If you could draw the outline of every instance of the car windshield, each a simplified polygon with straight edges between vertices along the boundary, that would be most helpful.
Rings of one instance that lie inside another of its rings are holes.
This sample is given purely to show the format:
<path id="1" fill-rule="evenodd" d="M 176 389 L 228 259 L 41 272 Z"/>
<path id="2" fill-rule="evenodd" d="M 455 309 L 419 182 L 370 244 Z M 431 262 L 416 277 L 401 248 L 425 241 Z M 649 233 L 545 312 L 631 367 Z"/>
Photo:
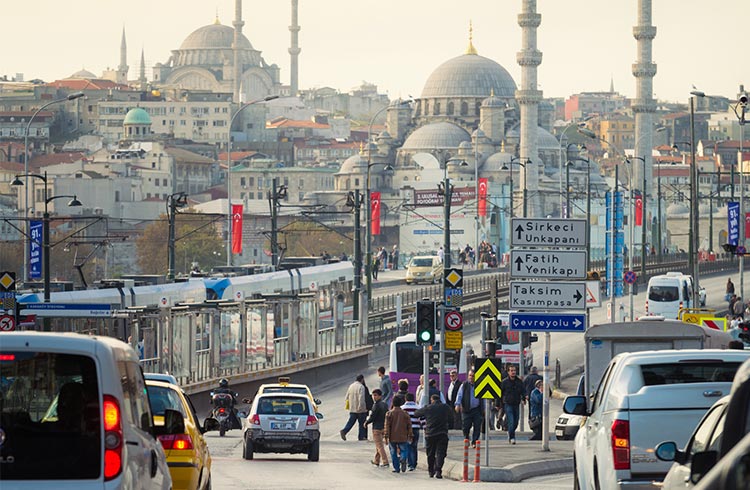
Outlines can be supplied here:
<path id="1" fill-rule="evenodd" d="M 257 412 L 260 415 L 304 415 L 309 414 L 309 407 L 307 399 L 295 397 L 264 397 L 259 402 Z"/>
<path id="2" fill-rule="evenodd" d="M 298 394 L 307 395 L 307 389 L 303 387 L 298 387 L 281 386 L 277 387 L 268 387 L 264 388 L 263 393 L 293 393 Z"/>
<path id="3" fill-rule="evenodd" d="M 735 362 L 700 362 L 682 363 L 673 363 L 640 365 L 645 386 L 672 384 L 722 382 L 732 382 L 735 374 L 741 363 Z"/>
<path id="4" fill-rule="evenodd" d="M 651 286 L 649 289 L 649 295 L 648 300 L 656 302 L 673 302 L 679 300 L 679 291 L 677 286 Z"/>
<path id="5" fill-rule="evenodd" d="M 414 258 L 413 260 L 412 258 L 411 266 L 416 267 L 431 267 L 433 262 L 434 261 L 430 258 Z"/>
<path id="6" fill-rule="evenodd" d="M 42 480 L 97 479 L 101 472 L 101 415 L 96 362 L 89 356 L 41 352 L 15 352 L 1 351 L 0 356 L 0 425 L 2 436 L 0 440 L 0 480 Z"/>
<path id="7" fill-rule="evenodd" d="M 147 389 L 149 400 L 152 410 L 153 415 L 163 416 L 166 409 L 174 410 L 179 412 L 184 416 L 186 416 L 183 404 L 178 393 L 170 388 L 158 386 L 147 385 Z"/>

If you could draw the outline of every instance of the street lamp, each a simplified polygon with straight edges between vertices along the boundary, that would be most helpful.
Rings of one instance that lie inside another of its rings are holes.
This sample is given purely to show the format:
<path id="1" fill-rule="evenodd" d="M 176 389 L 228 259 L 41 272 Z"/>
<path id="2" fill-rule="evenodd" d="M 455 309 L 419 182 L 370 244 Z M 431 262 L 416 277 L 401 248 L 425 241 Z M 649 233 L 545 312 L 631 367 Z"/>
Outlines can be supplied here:
<path id="1" fill-rule="evenodd" d="M 63 195 L 48 197 L 48 187 L 47 172 L 41 174 L 32 174 L 16 175 L 10 185 L 25 185 L 21 178 L 27 178 L 32 177 L 42 180 L 44 184 L 44 190 L 43 194 L 44 204 L 42 245 L 43 253 L 44 302 L 49 304 L 50 298 L 50 219 L 48 209 L 48 204 L 56 199 L 69 198 L 68 206 L 73 207 L 80 207 L 82 204 L 75 195 Z"/>
<path id="2" fill-rule="evenodd" d="M 54 100 L 47 103 L 38 108 L 32 115 L 28 121 L 25 129 L 24 138 L 24 175 L 29 175 L 28 160 L 29 162 L 29 151 L 28 138 L 31 125 L 34 119 L 41 111 L 50 106 L 59 103 L 75 100 L 84 96 L 84 92 L 75 92 L 65 97 Z M 28 280 L 28 242 L 29 228 L 27 223 L 26 232 L 24 236 L 24 250 L 23 254 L 24 260 L 24 269 L 23 273 L 24 281 Z M 25 217 L 28 212 L 28 187 L 25 187 L 24 210 Z"/>
<path id="3" fill-rule="evenodd" d="M 559 147 L 559 174 L 560 208 L 562 208 L 563 200 L 563 183 L 562 179 L 563 165 L 564 158 L 563 157 L 563 141 L 565 134 L 569 129 L 574 128 L 580 128 L 582 123 L 582 122 L 578 123 L 573 123 L 568 125 L 562 132 L 560 136 Z M 585 118 L 584 121 L 590 120 L 592 116 L 588 116 L 590 117 Z M 566 151 L 567 154 L 567 148 Z"/>
<path id="4" fill-rule="evenodd" d="M 227 173 L 226 177 L 227 197 L 227 224 L 226 247 L 226 266 L 232 266 L 232 252 L 231 248 L 232 232 L 232 220 L 231 197 L 231 150 L 232 138 L 231 136 L 233 123 L 243 110 L 252 105 L 277 99 L 280 95 L 270 95 L 265 97 L 255 100 L 240 106 L 238 110 L 232 116 L 228 127 L 227 144 Z"/>
<path id="5" fill-rule="evenodd" d="M 532 163 L 531 159 L 522 158 L 517 156 L 513 156 L 506 166 L 505 162 L 500 170 L 510 170 L 510 217 L 513 218 L 514 214 L 514 204 L 513 177 L 512 167 L 514 162 L 525 169 L 527 164 L 531 164 Z M 526 178 L 527 172 L 524 172 L 523 204 L 523 217 L 526 217 L 527 211 L 527 191 Z"/>

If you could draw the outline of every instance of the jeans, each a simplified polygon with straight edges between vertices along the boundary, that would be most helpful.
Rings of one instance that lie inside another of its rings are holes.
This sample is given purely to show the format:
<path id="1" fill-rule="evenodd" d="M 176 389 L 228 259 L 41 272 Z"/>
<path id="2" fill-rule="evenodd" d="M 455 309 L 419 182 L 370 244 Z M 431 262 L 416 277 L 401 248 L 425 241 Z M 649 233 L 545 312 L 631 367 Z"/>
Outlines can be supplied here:
<path id="1" fill-rule="evenodd" d="M 410 442 L 401 442 L 397 443 L 391 442 L 389 444 L 392 462 L 393 469 L 400 471 L 400 466 L 399 451 L 402 459 L 407 460 L 410 453 Z"/>
<path id="2" fill-rule="evenodd" d="M 413 438 L 410 444 L 410 451 L 408 457 L 408 468 L 417 468 L 418 451 L 419 433 L 420 433 L 419 429 L 413 429 Z"/>
<path id="3" fill-rule="evenodd" d="M 480 436 L 480 432 L 482 424 L 482 411 L 480 407 L 472 408 L 469 412 L 464 412 L 462 416 L 462 425 L 464 437 L 465 439 L 469 439 L 469 434 L 473 426 L 473 431 L 471 439 L 472 444 L 476 443 Z"/>
<path id="4" fill-rule="evenodd" d="M 509 439 L 515 439 L 515 432 L 519 422 L 519 404 L 504 404 L 508 428 Z"/>
<path id="5" fill-rule="evenodd" d="M 344 434 L 347 434 L 353 427 L 356 421 L 359 423 L 358 440 L 367 440 L 367 429 L 364 425 L 367 417 L 367 413 L 358 413 L 350 412 L 348 421 L 343 429 Z"/>
<path id="6" fill-rule="evenodd" d="M 445 458 L 447 453 L 448 441 L 448 434 L 440 434 L 433 436 L 425 436 L 425 442 L 429 474 L 432 475 L 436 473 L 441 474 Z"/>
<path id="7" fill-rule="evenodd" d="M 388 458 L 383 439 L 383 429 L 373 429 L 373 438 L 375 443 L 376 451 L 373 461 L 378 464 L 388 464 Z"/>

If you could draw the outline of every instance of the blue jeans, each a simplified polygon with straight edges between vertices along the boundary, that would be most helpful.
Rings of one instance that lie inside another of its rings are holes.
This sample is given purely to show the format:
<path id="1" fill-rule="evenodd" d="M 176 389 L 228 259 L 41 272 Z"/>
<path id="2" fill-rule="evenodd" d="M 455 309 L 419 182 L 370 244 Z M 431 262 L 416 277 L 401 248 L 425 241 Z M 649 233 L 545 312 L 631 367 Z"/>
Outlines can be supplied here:
<path id="1" fill-rule="evenodd" d="M 519 404 L 504 404 L 504 408 L 508 427 L 508 431 L 509 439 L 515 439 L 515 432 L 519 422 Z"/>
<path id="2" fill-rule="evenodd" d="M 367 413 L 358 413 L 350 412 L 348 421 L 343 429 L 344 434 L 348 434 L 348 433 L 353 427 L 356 422 L 359 422 L 358 440 L 367 440 L 367 429 L 364 425 L 367 417 Z"/>
<path id="3" fill-rule="evenodd" d="M 408 460 L 410 453 L 410 442 L 402 442 L 398 443 L 390 442 L 389 445 L 391 455 L 391 459 L 394 470 L 400 471 L 400 466 L 399 451 L 401 455 L 401 459 Z"/>
<path id="4" fill-rule="evenodd" d="M 418 451 L 419 433 L 420 433 L 419 429 L 413 429 L 413 438 L 410 444 L 410 451 L 408 457 L 408 468 L 417 468 Z"/>

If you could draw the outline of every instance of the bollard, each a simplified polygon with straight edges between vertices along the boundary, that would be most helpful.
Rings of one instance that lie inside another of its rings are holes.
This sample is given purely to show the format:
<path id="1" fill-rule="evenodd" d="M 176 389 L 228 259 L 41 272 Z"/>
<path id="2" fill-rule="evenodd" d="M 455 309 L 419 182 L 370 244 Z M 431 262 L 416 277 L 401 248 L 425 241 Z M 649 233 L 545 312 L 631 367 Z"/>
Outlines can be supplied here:
<path id="1" fill-rule="evenodd" d="M 561 366 L 560 359 L 558 358 L 556 359 L 555 374 L 555 381 L 554 383 L 556 388 L 559 389 L 561 386 Z"/>
<path id="2" fill-rule="evenodd" d="M 477 439 L 476 444 L 476 453 L 475 462 L 474 477 L 473 482 L 480 482 L 480 465 L 481 441 Z"/>
<path id="3" fill-rule="evenodd" d="M 464 443 L 464 447 L 463 470 L 463 477 L 462 482 L 468 482 L 468 454 L 469 440 L 465 438 Z"/>

